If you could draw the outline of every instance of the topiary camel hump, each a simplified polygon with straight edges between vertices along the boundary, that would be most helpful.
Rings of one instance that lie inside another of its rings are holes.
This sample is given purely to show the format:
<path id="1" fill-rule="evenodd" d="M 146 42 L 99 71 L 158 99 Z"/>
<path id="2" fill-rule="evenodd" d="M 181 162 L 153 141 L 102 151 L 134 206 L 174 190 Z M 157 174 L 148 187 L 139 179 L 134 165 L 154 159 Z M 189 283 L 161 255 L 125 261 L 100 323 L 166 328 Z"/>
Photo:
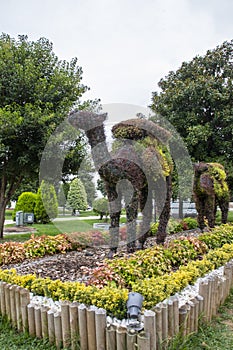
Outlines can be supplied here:
<path id="1" fill-rule="evenodd" d="M 227 220 L 229 201 L 229 191 L 228 186 L 226 180 L 226 174 L 224 168 L 221 164 L 217 163 L 206 163 L 202 162 L 194 165 L 194 186 L 193 190 L 194 194 L 194 199 L 196 204 L 196 208 L 198 213 L 198 219 L 199 227 L 203 230 L 205 226 L 205 218 L 207 219 L 209 227 L 214 227 L 215 223 L 217 207 L 218 205 L 220 207 L 222 215 L 221 221 L 226 224 Z"/>
<path id="2" fill-rule="evenodd" d="M 142 248 L 148 235 L 152 218 L 152 197 L 154 190 L 157 195 L 156 202 L 159 209 L 160 217 L 157 239 L 158 243 L 163 243 L 166 236 L 166 228 L 169 218 L 170 213 L 172 160 L 166 146 L 170 133 L 149 120 L 131 119 L 117 124 L 113 126 L 112 131 L 113 135 L 116 140 L 113 146 L 114 150 L 110 153 L 107 148 L 104 127 L 104 122 L 107 116 L 106 114 L 97 114 L 92 112 L 80 111 L 71 113 L 68 119 L 71 124 L 77 128 L 84 130 L 91 146 L 93 160 L 96 168 L 105 185 L 109 204 L 111 224 L 110 225 L 110 257 L 116 252 L 119 242 L 119 228 L 122 200 L 124 197 L 127 221 L 127 248 L 128 252 L 133 252 L 136 248 L 136 241 L 138 238 L 140 248 Z M 138 235 L 136 235 L 136 227 L 137 223 L 138 209 L 142 212 L 142 222 L 141 222 Z"/>

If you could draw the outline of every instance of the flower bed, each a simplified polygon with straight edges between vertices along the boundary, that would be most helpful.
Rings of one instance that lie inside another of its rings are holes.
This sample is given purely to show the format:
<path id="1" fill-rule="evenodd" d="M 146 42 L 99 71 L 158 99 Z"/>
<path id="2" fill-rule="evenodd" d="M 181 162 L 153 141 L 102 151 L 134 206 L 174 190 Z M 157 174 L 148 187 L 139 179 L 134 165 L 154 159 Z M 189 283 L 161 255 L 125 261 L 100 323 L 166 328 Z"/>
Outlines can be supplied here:
<path id="1" fill-rule="evenodd" d="M 100 269 L 99 278 L 96 278 L 96 285 L 87 285 L 77 282 L 62 282 L 59 280 L 53 281 L 48 278 L 38 278 L 34 275 L 29 275 L 21 276 L 17 275 L 15 270 L 5 270 L 0 271 L 0 280 L 21 286 L 28 289 L 35 294 L 42 295 L 53 298 L 55 300 L 69 300 L 91 305 L 106 309 L 107 313 L 121 318 L 125 316 L 126 308 L 126 303 L 128 296 L 128 288 L 141 293 L 144 297 L 144 308 L 150 308 L 179 291 L 189 284 L 192 284 L 201 276 L 212 270 L 217 268 L 233 258 L 233 226 L 228 225 L 224 225 L 206 234 L 201 235 L 198 239 L 190 239 L 184 238 L 177 242 L 171 242 L 168 246 L 164 247 L 157 246 L 131 255 L 128 259 L 120 258 L 105 262 L 110 268 L 110 273 L 105 264 L 105 270 Z M 216 241 L 218 236 L 224 245 L 220 248 L 210 249 L 213 245 L 222 245 Z M 106 285 L 98 281 L 104 280 L 107 272 L 111 274 Z M 227 238 L 228 244 L 224 244 Z"/>

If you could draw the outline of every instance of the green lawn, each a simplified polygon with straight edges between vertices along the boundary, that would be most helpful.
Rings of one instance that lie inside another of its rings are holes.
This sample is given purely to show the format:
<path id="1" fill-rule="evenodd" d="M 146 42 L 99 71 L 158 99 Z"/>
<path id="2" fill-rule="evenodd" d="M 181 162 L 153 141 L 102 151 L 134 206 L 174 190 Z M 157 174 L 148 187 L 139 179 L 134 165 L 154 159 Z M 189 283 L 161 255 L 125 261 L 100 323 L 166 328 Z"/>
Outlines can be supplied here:
<path id="1" fill-rule="evenodd" d="M 12 219 L 12 214 L 13 210 L 11 209 L 7 209 L 5 212 L 5 219 L 9 219 L 8 220 Z"/>
<path id="2" fill-rule="evenodd" d="M 56 221 L 46 224 L 34 224 L 29 226 L 36 229 L 35 235 L 45 235 L 43 234 L 54 236 L 61 233 L 66 233 L 68 234 L 72 232 L 85 232 L 93 230 L 93 223 L 102 223 L 106 221 L 97 219 L 99 218 L 93 219 L 86 219 L 85 217 L 81 220 L 70 216 L 65 218 L 67 220 L 61 221 Z M 9 234 L 10 235 L 4 234 L 4 238 L 2 242 L 7 241 L 26 241 L 31 237 L 31 233 L 26 233 L 24 234 L 13 234 L 15 235 Z M 126 223 L 126 217 L 121 218 L 121 223 Z M 16 226 L 12 224 L 6 226 Z"/>
<path id="3" fill-rule="evenodd" d="M 77 221 L 79 220 L 70 220 L 68 221 L 64 221 L 52 223 L 44 224 L 34 224 L 29 226 L 32 227 L 36 229 L 35 236 L 48 235 L 54 236 L 61 233 L 82 232 L 86 232 L 94 228 L 93 227 L 92 225 L 95 220 Z M 9 234 L 10 235 L 4 234 L 4 237 L 3 242 L 6 241 L 25 241 L 31 238 L 31 233 L 27 233 L 23 234 L 19 233 L 21 234 L 13 234 L 15 235 Z M 13 225 L 8 225 L 11 226 L 15 226 Z"/>
<path id="4" fill-rule="evenodd" d="M 199 327 L 199 331 L 195 334 L 188 337 L 189 338 L 183 339 L 178 337 L 168 349 L 169 350 L 202 350 L 206 349 L 217 350 L 233 350 L 233 290 L 232 290 L 224 305 L 220 309 L 218 315 L 213 319 L 211 323 L 207 324 L 203 324 Z"/>
<path id="5" fill-rule="evenodd" d="M 40 350 L 55 350 L 56 348 L 57 347 L 51 345 L 46 341 L 45 341 L 30 337 L 29 335 L 23 333 L 19 333 L 15 330 L 11 328 L 10 324 L 4 319 L 0 316 L 0 349 L 3 350 L 29 350 L 33 349 Z"/>
<path id="6" fill-rule="evenodd" d="M 219 224 L 221 223 L 221 213 L 218 209 L 216 219 L 216 223 Z M 233 211 L 229 211 L 228 214 L 228 222 L 233 222 Z"/>

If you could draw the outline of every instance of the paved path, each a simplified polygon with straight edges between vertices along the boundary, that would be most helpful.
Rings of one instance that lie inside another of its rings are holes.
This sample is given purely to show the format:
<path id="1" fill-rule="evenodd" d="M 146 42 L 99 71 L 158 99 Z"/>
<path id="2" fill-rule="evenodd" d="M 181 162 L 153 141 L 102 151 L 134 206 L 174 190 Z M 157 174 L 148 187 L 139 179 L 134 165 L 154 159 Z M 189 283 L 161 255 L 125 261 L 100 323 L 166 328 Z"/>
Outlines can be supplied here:
<path id="1" fill-rule="evenodd" d="M 90 216 L 86 217 L 72 216 L 67 217 L 69 216 L 65 217 L 58 217 L 53 220 L 54 221 L 68 221 L 73 220 L 71 221 L 76 220 L 85 220 L 94 219 L 98 220 L 99 218 L 99 216 Z M 5 220 L 4 225 L 15 224 L 15 221 L 11 220 Z"/>
<path id="2" fill-rule="evenodd" d="M 4 225 L 12 224 L 16 223 L 12 220 L 5 220 Z"/>

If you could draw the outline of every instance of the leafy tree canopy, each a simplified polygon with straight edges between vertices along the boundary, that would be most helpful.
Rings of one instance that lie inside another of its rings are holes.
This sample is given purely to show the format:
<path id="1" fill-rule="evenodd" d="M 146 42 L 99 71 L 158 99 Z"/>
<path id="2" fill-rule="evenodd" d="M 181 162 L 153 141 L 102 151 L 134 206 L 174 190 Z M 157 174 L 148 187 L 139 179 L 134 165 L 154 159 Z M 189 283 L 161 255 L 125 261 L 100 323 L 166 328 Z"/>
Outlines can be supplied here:
<path id="1" fill-rule="evenodd" d="M 226 42 L 212 50 L 208 50 L 204 56 L 196 56 L 189 62 L 183 62 L 180 68 L 176 72 L 171 72 L 164 78 L 160 80 L 159 85 L 160 91 L 153 93 L 151 108 L 155 112 L 161 115 L 174 125 L 179 134 L 183 137 L 193 161 L 216 161 L 224 164 L 229 173 L 232 166 L 233 152 L 233 92 L 232 88 L 233 80 L 233 40 Z"/>
<path id="2" fill-rule="evenodd" d="M 0 37 L 0 236 L 2 237 L 5 207 L 13 194 L 23 180 L 29 181 L 37 176 L 42 152 L 50 135 L 65 118 L 72 107 L 81 105 L 80 98 L 88 88 L 81 83 L 82 77 L 82 70 L 77 63 L 77 58 L 72 59 L 71 62 L 59 61 L 53 50 L 52 44 L 48 39 L 42 38 L 36 41 L 29 41 L 27 36 L 19 36 L 17 40 L 3 33 Z M 80 108 L 87 106 L 88 101 Z"/>
<path id="3" fill-rule="evenodd" d="M 103 181 L 100 177 L 98 180 L 97 178 L 97 190 L 101 192 L 101 193 L 105 198 L 107 195 L 107 194 L 104 182 Z"/>

